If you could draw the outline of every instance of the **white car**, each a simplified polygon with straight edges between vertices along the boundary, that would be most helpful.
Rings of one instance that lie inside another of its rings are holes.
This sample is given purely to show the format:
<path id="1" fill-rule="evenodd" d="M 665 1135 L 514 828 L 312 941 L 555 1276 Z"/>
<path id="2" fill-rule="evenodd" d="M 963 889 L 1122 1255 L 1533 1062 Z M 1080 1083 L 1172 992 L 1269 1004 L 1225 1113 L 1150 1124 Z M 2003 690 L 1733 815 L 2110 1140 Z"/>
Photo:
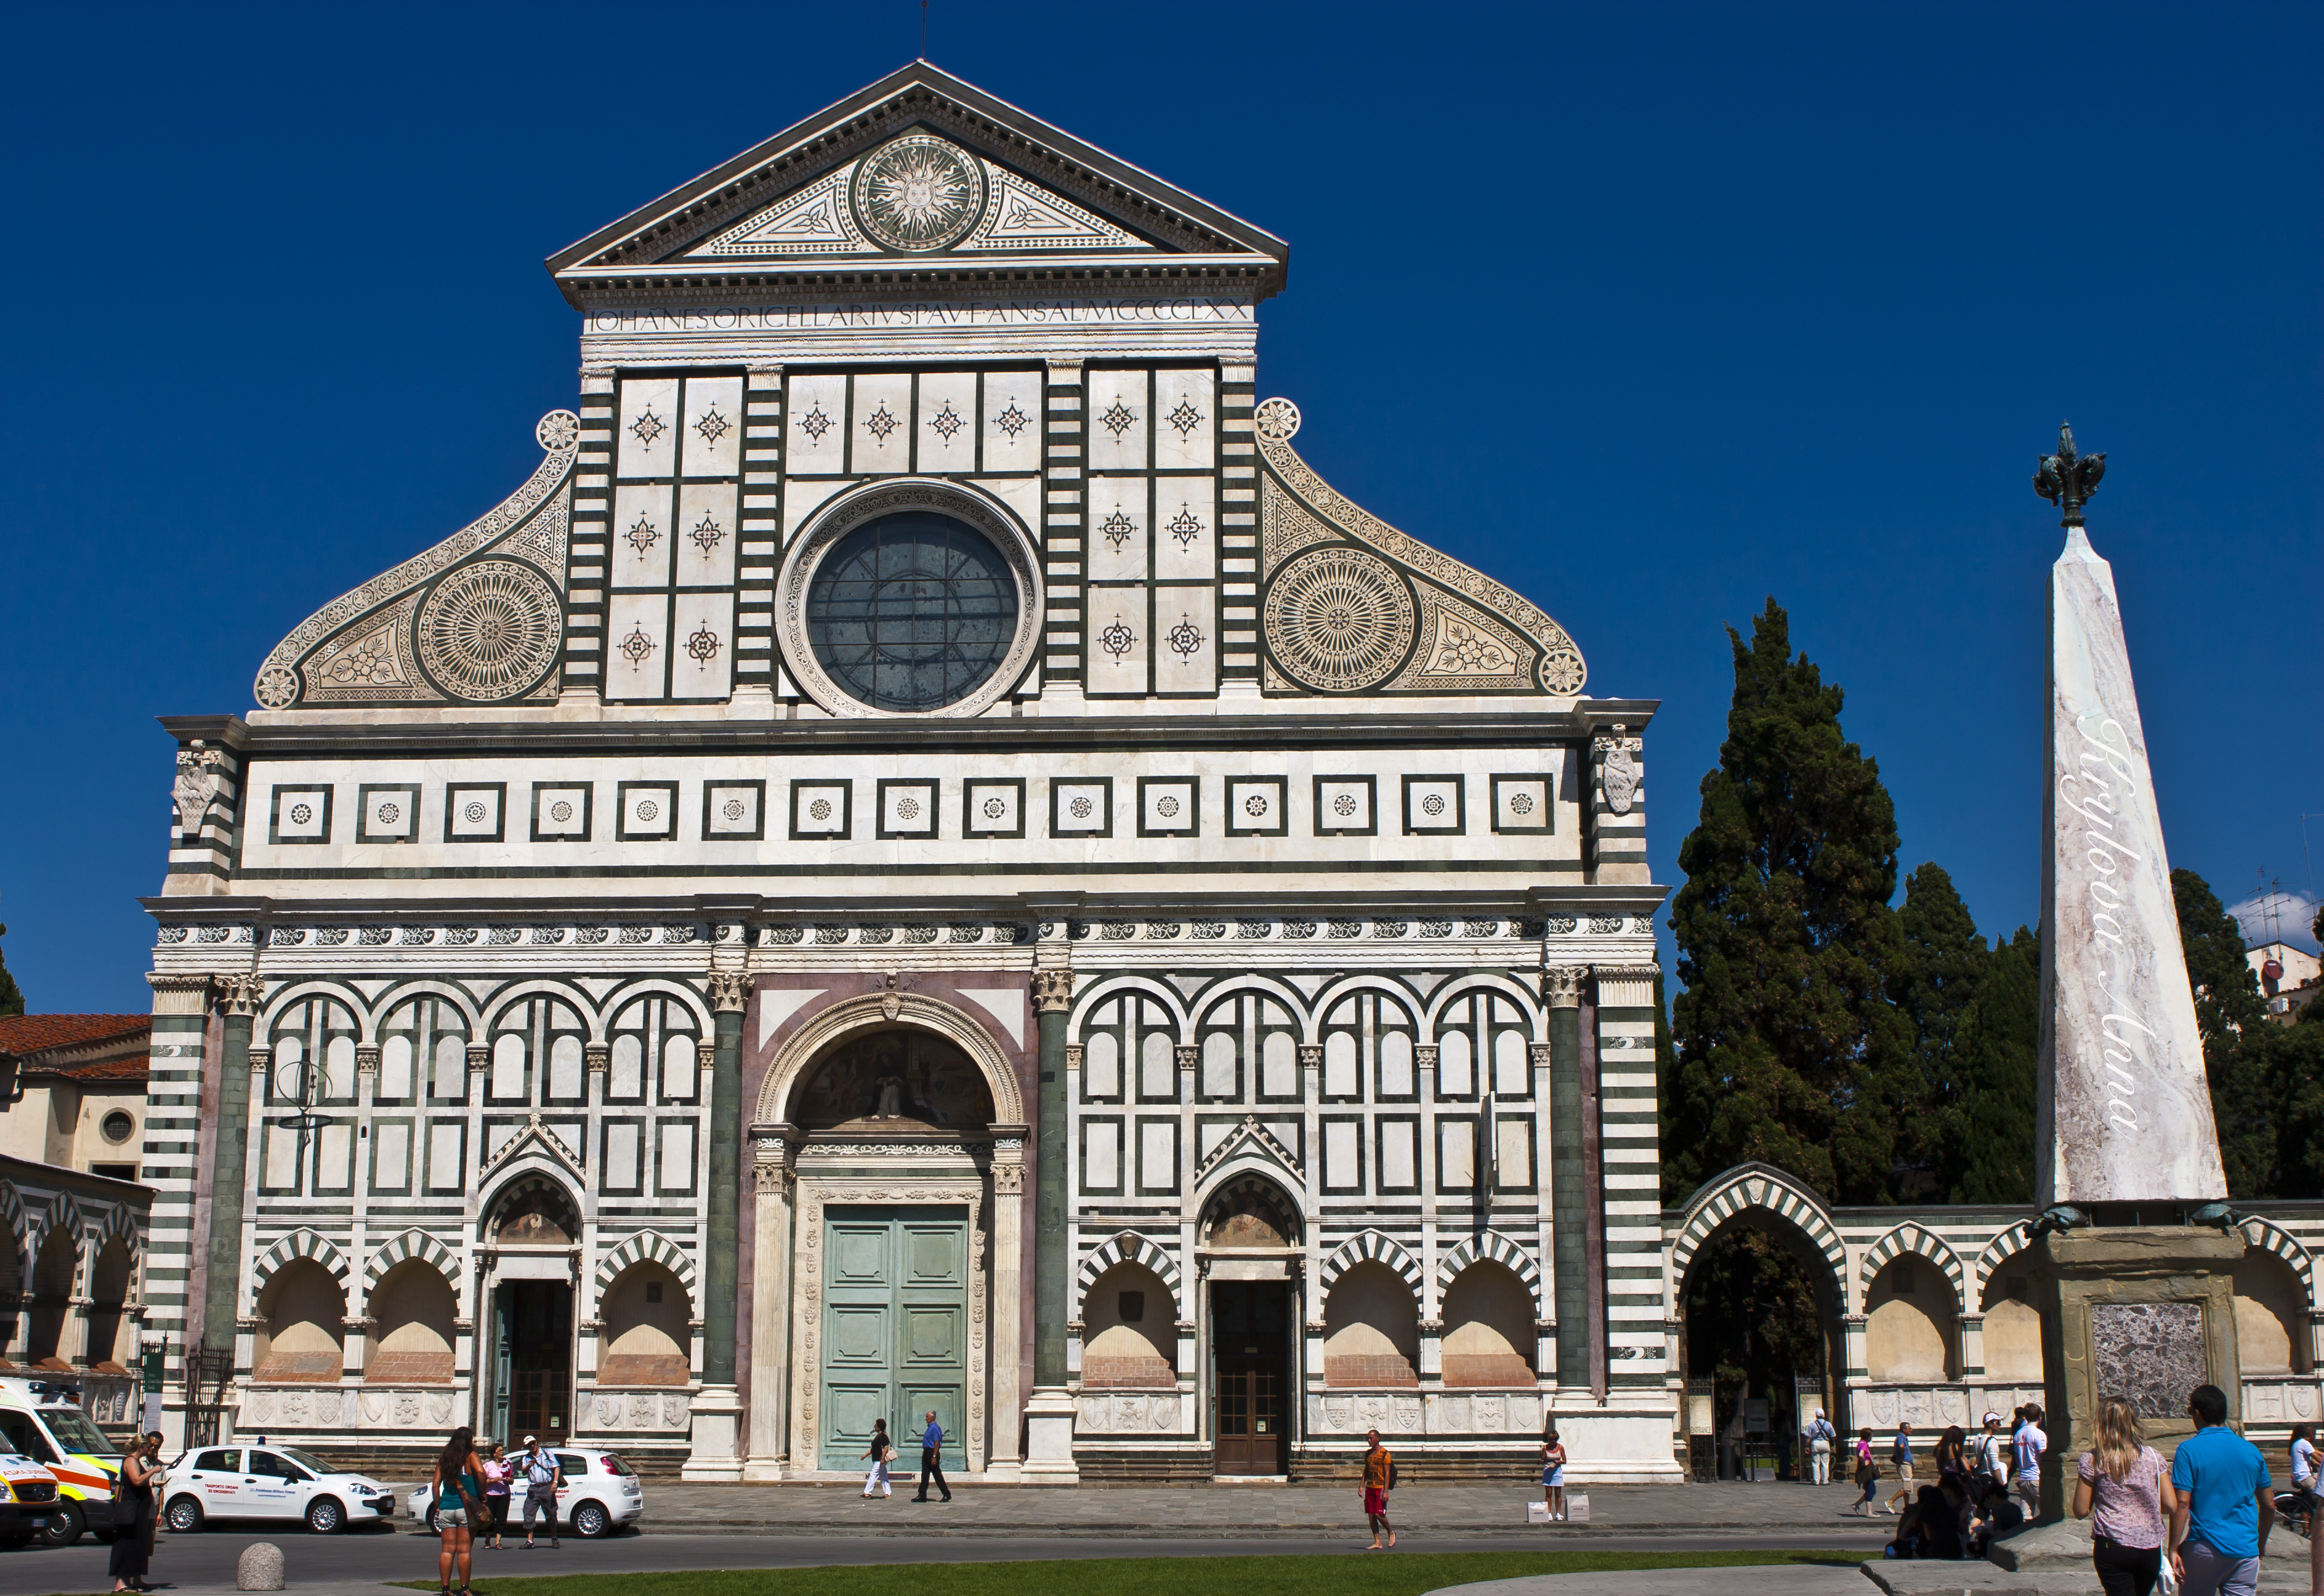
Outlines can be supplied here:
<path id="1" fill-rule="evenodd" d="M 555 1453 L 566 1482 L 556 1494 L 558 1521 L 575 1534 L 588 1538 L 608 1535 L 633 1523 L 642 1513 L 642 1487 L 635 1471 L 613 1452 L 559 1450 Z M 429 1484 L 424 1481 L 411 1491 L 408 1499 L 410 1516 L 434 1534 L 438 1527 Z M 522 1533 L 526 1486 L 521 1472 L 512 1481 L 508 1519 L 502 1535 Z M 540 1528 L 537 1533 L 555 1533 L 554 1528 Z"/>
<path id="2" fill-rule="evenodd" d="M 172 1531 L 189 1534 L 212 1520 L 301 1519 L 317 1533 L 335 1533 L 348 1527 L 384 1522 L 392 1518 L 392 1490 L 368 1477 L 341 1471 L 309 1454 L 284 1445 L 229 1445 L 189 1450 L 171 1464 L 164 1486 L 164 1520 Z"/>

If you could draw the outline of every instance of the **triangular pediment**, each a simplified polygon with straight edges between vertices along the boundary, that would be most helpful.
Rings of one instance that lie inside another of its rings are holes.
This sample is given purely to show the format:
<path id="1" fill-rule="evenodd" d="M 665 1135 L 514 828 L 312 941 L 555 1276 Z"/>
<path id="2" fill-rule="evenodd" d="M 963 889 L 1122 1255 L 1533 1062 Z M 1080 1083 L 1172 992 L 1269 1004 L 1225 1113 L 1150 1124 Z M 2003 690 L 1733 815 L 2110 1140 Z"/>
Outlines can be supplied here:
<path id="1" fill-rule="evenodd" d="M 827 267 L 847 263 L 852 285 L 937 283 L 1000 266 L 1034 281 L 1057 272 L 1116 278 L 1196 275 L 1264 299 L 1281 286 L 1288 249 L 1280 240 L 924 62 L 916 62 L 551 257 L 549 264 L 573 303 L 585 308 L 609 293 L 650 290 L 660 300 L 732 289 L 739 268 L 754 288 L 828 286 Z"/>

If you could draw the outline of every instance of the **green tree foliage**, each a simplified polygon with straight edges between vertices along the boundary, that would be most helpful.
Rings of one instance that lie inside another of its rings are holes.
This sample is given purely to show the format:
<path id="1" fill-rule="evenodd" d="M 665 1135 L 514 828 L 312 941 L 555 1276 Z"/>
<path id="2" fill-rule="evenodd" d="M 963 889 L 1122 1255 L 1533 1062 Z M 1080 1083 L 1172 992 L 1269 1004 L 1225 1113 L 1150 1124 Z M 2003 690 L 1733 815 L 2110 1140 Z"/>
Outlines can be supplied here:
<path id="1" fill-rule="evenodd" d="M 1794 1375 L 1817 1373 L 1826 1366 L 1820 1306 L 1806 1268 L 1784 1241 L 1751 1225 L 1739 1223 L 1726 1230 L 1697 1255 L 1687 1278 L 1686 1353 L 1690 1377 L 1713 1379 L 1726 1394 L 1766 1396 L 1773 1390 L 1786 1390 Z M 1716 1415 L 1722 1428 L 1730 1412 Z"/>
<path id="2" fill-rule="evenodd" d="M 2277 1195 L 2277 1127 L 2268 1068 L 2272 1049 L 2258 1033 L 2268 1025 L 2256 978 L 2248 963 L 2241 928 L 2204 880 L 2190 871 L 2173 870 L 2172 882 L 2187 972 L 2191 982 L 2218 1142 L 2230 1195 L 2247 1198 Z"/>
<path id="3" fill-rule="evenodd" d="M 2264 1054 L 2263 1072 L 2272 1089 L 2278 1113 L 2275 1196 L 2308 1199 L 2324 1195 L 2324 1002 L 2310 1001 L 2292 1026 L 2263 1025 L 2253 1039 Z"/>
<path id="4" fill-rule="evenodd" d="M 1674 902 L 1674 923 L 1684 989 L 1675 1004 L 1673 1027 L 1678 1056 L 1669 1103 L 1665 1189 L 1681 1198 L 1706 1176 L 1736 1163 L 1758 1158 L 1792 1171 L 1838 1203 L 1888 1202 L 1897 1198 L 1898 1123 L 1912 1106 L 1913 1025 L 1886 998 L 1899 941 L 1893 910 L 1898 840 L 1892 804 L 1873 762 L 1840 732 L 1841 691 L 1790 649 L 1787 616 L 1771 597 L 1747 642 L 1730 628 L 1736 687 L 1719 766 L 1702 780 L 1700 820 L 1679 853 L 1686 881 Z"/>
<path id="5" fill-rule="evenodd" d="M 0 955 L 0 1017 L 20 1015 L 26 1011 L 25 1001 L 13 976 L 6 968 L 4 955 Z M 0 936 L 5 936 L 6 926 L 0 923 Z"/>
<path id="6" fill-rule="evenodd" d="M 2040 1021 L 2040 952 L 2037 933 L 2022 925 L 2012 939 L 1993 947 L 1979 995 L 1958 1031 L 1954 1073 L 1961 1090 L 1956 1132 L 1950 1137 L 1941 1179 L 1948 1202 L 2021 1204 L 2034 1201 L 2033 1185 Z"/>
<path id="7" fill-rule="evenodd" d="M 1889 973 L 1888 994 L 1915 1031 L 1913 1089 L 1919 1111 L 1901 1127 L 1900 1155 L 1907 1166 L 1899 1181 L 1915 1195 L 1941 1195 L 1963 1156 L 1968 1100 L 1962 1034 L 1975 1010 L 1987 973 L 1988 951 L 1945 871 L 1926 862 L 1907 879 L 1904 902 L 1897 916 L 1898 956 Z"/>

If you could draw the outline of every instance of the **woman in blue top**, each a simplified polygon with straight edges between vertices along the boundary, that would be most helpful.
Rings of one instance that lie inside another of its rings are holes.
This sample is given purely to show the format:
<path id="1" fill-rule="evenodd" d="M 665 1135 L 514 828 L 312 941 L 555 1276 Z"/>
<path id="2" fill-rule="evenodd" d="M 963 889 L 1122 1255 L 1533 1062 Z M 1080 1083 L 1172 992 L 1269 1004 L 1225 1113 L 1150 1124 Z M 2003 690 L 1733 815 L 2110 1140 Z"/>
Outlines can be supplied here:
<path id="1" fill-rule="evenodd" d="M 473 1430 L 464 1426 L 454 1431 L 436 1463 L 431 1486 L 440 1538 L 438 1565 L 440 1591 L 448 1596 L 456 1569 L 460 1596 L 471 1596 L 469 1586 L 472 1566 L 472 1515 L 482 1517 L 481 1496 L 484 1467 L 475 1450 Z"/>

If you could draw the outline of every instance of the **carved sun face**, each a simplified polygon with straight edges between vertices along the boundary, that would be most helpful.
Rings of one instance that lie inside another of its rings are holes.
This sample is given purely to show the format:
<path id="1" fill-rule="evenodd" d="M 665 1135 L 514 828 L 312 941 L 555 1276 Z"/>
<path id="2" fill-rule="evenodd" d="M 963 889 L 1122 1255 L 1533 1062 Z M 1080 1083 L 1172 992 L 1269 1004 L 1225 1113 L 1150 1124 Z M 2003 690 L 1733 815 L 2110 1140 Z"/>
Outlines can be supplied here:
<path id="1" fill-rule="evenodd" d="M 945 141 L 923 134 L 899 138 L 864 159 L 856 180 L 856 210 L 867 232 L 887 247 L 914 251 L 940 248 L 956 240 L 973 225 L 982 201 L 981 175 L 966 153 Z"/>

